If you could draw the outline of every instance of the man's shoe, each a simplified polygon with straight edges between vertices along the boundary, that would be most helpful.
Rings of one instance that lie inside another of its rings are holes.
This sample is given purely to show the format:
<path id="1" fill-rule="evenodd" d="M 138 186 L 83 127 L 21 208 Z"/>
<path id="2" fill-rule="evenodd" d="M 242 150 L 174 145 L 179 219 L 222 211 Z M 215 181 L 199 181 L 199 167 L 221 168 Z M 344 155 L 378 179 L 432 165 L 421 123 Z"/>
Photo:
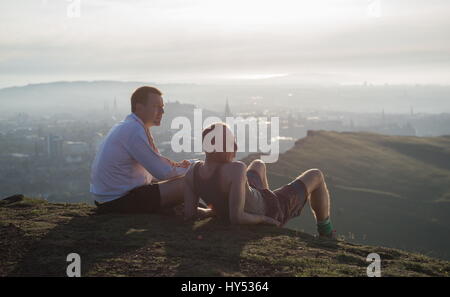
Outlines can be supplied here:
<path id="1" fill-rule="evenodd" d="M 321 239 L 336 240 L 337 240 L 337 234 L 336 230 L 333 230 L 332 232 L 327 235 L 323 235 L 319 234 L 319 238 Z"/>

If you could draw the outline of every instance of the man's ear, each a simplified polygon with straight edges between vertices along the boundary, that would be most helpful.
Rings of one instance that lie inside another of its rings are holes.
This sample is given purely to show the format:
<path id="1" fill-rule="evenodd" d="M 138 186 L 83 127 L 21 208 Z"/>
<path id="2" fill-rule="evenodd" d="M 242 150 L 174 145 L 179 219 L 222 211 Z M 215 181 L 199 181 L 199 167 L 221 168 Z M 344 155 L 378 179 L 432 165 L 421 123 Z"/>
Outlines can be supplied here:
<path id="1" fill-rule="evenodd" d="M 143 109 L 143 108 L 146 106 L 141 103 L 136 103 L 135 107 L 135 111 L 139 111 Z"/>

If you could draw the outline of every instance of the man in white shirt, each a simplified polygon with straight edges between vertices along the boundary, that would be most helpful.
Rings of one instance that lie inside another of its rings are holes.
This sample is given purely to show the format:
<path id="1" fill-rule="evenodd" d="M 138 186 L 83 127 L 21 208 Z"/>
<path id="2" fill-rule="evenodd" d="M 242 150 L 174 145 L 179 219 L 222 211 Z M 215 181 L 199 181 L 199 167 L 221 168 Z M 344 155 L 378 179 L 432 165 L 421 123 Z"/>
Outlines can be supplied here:
<path id="1" fill-rule="evenodd" d="M 131 98 L 131 114 L 111 129 L 98 150 L 92 165 L 90 191 L 94 195 L 96 204 L 100 213 L 114 212 L 127 213 L 149 213 L 156 212 L 161 208 L 173 206 L 183 201 L 183 188 L 184 182 L 182 177 L 187 171 L 191 163 L 186 160 L 178 163 L 170 160 L 159 153 L 150 131 L 150 127 L 159 126 L 164 112 L 164 106 L 161 92 L 153 87 L 145 86 L 136 89 Z M 163 182 L 157 183 L 151 183 L 154 178 Z"/>

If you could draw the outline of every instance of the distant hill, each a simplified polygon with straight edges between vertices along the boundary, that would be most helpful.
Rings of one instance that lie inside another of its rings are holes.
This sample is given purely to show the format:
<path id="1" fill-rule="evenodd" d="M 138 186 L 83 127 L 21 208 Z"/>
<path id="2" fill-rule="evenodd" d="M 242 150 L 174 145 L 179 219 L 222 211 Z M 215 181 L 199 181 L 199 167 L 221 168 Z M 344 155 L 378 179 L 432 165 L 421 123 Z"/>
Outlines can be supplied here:
<path id="1" fill-rule="evenodd" d="M 93 206 L 83 204 L 55 204 L 36 199 L 23 198 L 15 201 L 0 201 L 0 276 L 65 276 L 67 267 L 66 256 L 71 253 L 80 254 L 82 276 L 366 276 L 367 263 L 366 258 L 369 253 L 378 253 L 382 259 L 381 266 L 382 276 L 449 276 L 450 265 L 449 261 L 437 260 L 421 255 L 383 247 L 357 245 L 342 241 L 322 240 L 301 232 L 268 226 L 228 226 L 211 219 L 206 219 L 190 224 L 183 222 L 181 218 L 170 215 L 95 215 Z"/>
<path id="2" fill-rule="evenodd" d="M 278 162 L 268 165 L 268 175 L 271 188 L 276 188 L 290 181 L 307 169 L 318 168 L 324 172 L 331 193 L 332 213 L 334 224 L 340 234 L 349 240 L 361 243 L 387 246 L 416 251 L 444 258 L 450 259 L 450 136 L 426 138 L 397 136 L 387 136 L 369 133 L 345 133 L 318 131 L 310 131 L 306 137 L 297 141 L 292 149 L 281 155 Z M 289 222 L 289 228 L 314 232 L 315 228 L 308 206 L 302 216 Z M 257 156 L 253 156 L 243 160 L 248 163 Z"/>
<path id="3" fill-rule="evenodd" d="M 129 110 L 129 100 L 133 91 L 137 88 L 144 85 L 149 85 L 159 87 L 164 94 L 168 95 L 167 100 L 172 101 L 185 99 L 187 95 L 184 90 L 190 89 L 194 86 L 190 84 L 166 84 L 162 85 L 151 82 L 143 82 L 131 81 L 127 82 L 117 81 L 81 81 L 67 82 L 64 81 L 60 82 L 56 82 L 33 84 L 23 86 L 11 87 L 0 89 L 0 106 L 4 111 L 25 112 L 29 113 L 54 112 L 75 112 L 97 110 L 101 110 L 106 106 L 112 109 L 115 99 L 119 109 Z M 197 102 L 190 100 L 183 100 L 188 101 Z"/>
<path id="4" fill-rule="evenodd" d="M 429 85 L 419 86 L 415 85 L 351 86 L 330 85 L 326 87 L 319 85 L 295 85 L 272 84 L 266 81 L 255 80 L 255 84 L 238 84 L 231 82 L 217 85 L 203 84 L 173 83 L 157 83 L 150 81 L 99 81 L 66 81 L 30 84 L 22 86 L 10 87 L 0 89 L 0 111 L 9 112 L 20 112 L 35 113 L 88 111 L 102 109 L 105 103 L 111 107 L 116 97 L 119 109 L 126 107 L 128 111 L 129 99 L 134 89 L 143 85 L 154 85 L 163 91 L 166 100 L 199 105 L 205 108 L 223 111 L 228 97 L 232 112 L 239 110 L 246 112 L 253 111 L 256 103 L 258 108 L 263 106 L 272 110 L 284 110 L 288 107 L 306 111 L 321 109 L 352 112 L 363 112 L 378 113 L 385 109 L 388 114 L 399 113 L 409 113 L 412 106 L 416 113 L 435 113 L 450 112 L 450 86 Z"/>

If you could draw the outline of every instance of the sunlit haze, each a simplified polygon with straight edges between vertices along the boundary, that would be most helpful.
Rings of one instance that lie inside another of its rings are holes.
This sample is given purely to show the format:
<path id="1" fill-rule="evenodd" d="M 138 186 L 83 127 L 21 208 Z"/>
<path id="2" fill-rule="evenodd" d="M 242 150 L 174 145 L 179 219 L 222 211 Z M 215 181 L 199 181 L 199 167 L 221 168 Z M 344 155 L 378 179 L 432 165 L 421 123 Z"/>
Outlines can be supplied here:
<path id="1" fill-rule="evenodd" d="M 50 0 L 33 1 L 18 0 L 0 2 L 0 87 L 52 81 L 103 80 L 204 83 L 243 83 L 258 80 L 276 83 L 311 84 L 360 84 L 366 81 L 372 84 L 450 84 L 450 41 L 448 37 L 450 2 L 445 0 L 422 1 L 412 0 L 325 0 L 311 1 L 285 0 L 273 1 L 263 0 L 229 1 L 195 0 L 112 1 L 100 0 L 80 1 L 79 18 L 67 12 L 76 1 Z"/>

